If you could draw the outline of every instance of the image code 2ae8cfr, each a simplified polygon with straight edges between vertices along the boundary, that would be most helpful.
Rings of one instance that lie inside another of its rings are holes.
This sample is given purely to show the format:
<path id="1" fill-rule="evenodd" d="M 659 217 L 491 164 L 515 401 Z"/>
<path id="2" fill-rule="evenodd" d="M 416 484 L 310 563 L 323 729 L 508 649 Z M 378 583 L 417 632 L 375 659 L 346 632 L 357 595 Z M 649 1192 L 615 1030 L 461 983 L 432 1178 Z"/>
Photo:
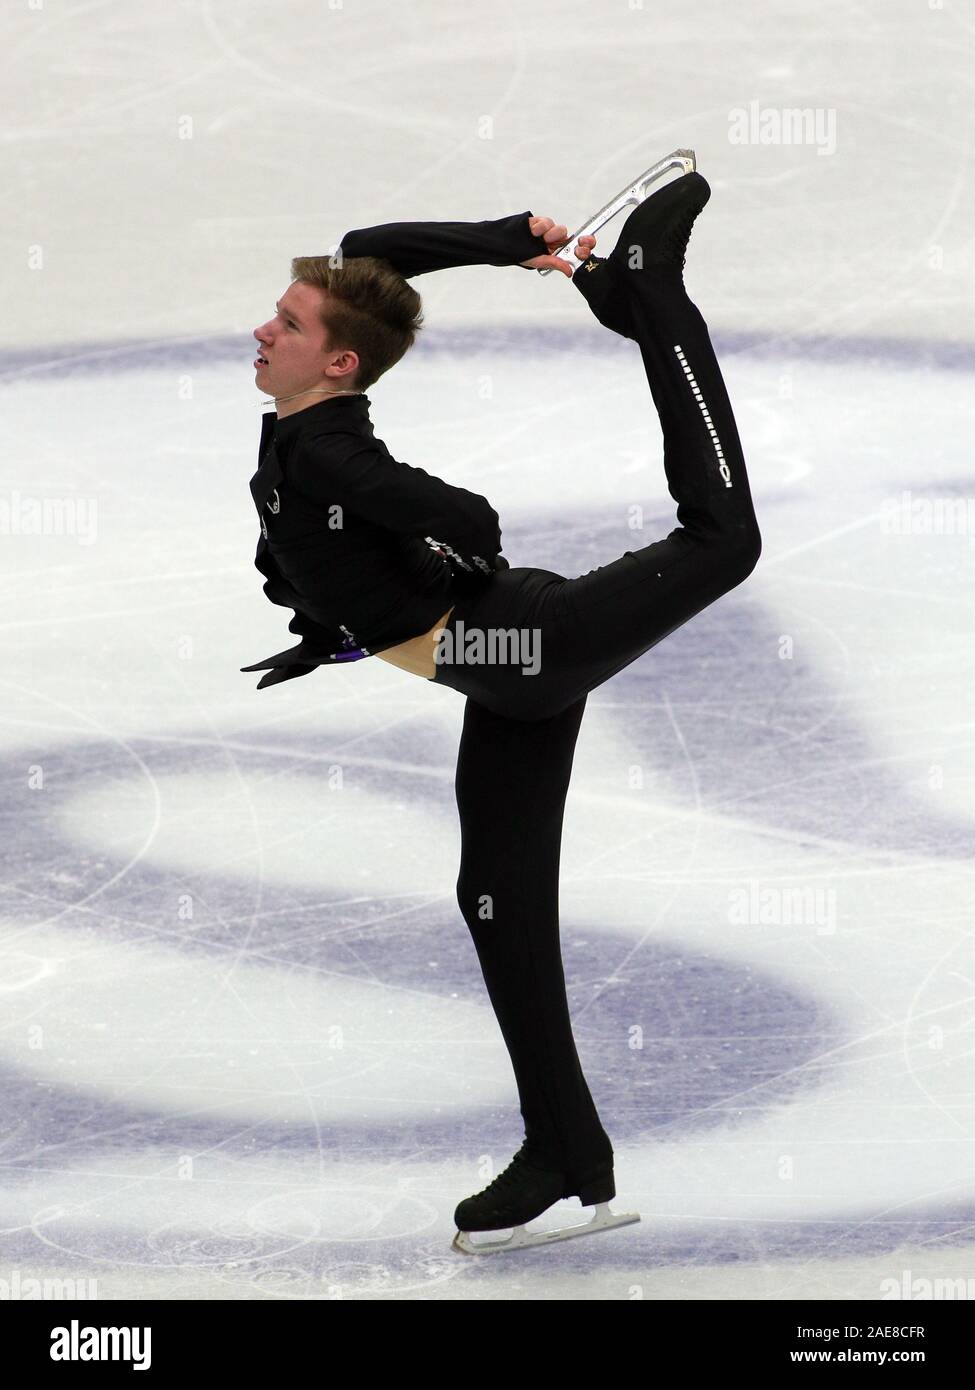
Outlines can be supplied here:
<path id="1" fill-rule="evenodd" d="M 847 1329 L 848 1334 L 859 1330 L 869 1338 L 923 1338 L 925 1334 L 924 1328 L 920 1326 L 867 1326 L 862 1329 Z"/>
<path id="2" fill-rule="evenodd" d="M 843 1328 L 817 1327 L 797 1327 L 797 1336 L 804 1338 L 814 1338 L 828 1341 L 837 1337 L 855 1338 L 859 1337 L 896 1339 L 909 1338 L 923 1338 L 926 1330 L 921 1326 L 894 1326 L 884 1325 L 872 1326 L 868 1325 L 863 1327 L 857 1326 L 847 1326 Z"/>

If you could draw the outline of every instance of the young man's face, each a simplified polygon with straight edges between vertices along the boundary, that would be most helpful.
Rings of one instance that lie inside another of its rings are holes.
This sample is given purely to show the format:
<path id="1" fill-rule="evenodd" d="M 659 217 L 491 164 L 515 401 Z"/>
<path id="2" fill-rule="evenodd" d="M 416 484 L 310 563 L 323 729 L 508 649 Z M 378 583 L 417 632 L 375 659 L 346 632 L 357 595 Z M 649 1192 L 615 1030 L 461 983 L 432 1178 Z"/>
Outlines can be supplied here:
<path id="1" fill-rule="evenodd" d="M 255 360 L 256 375 L 255 382 L 259 390 L 273 397 L 297 397 L 283 404 L 278 414 L 283 415 L 327 399 L 325 395 L 311 392 L 354 390 L 358 358 L 353 350 L 330 348 L 320 314 L 327 294 L 317 287 L 295 280 L 276 304 L 276 314 L 253 332 L 265 361 Z"/>

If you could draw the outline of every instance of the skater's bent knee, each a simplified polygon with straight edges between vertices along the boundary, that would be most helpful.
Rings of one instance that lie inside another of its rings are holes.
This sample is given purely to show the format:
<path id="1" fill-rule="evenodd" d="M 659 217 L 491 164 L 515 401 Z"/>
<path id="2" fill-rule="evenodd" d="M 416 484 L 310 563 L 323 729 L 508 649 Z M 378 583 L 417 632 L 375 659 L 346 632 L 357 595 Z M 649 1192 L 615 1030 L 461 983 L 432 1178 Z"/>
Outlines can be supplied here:
<path id="1" fill-rule="evenodd" d="M 757 526 L 751 526 L 737 534 L 726 545 L 726 563 L 733 586 L 741 583 L 753 572 L 757 565 L 762 552 L 762 538 Z"/>

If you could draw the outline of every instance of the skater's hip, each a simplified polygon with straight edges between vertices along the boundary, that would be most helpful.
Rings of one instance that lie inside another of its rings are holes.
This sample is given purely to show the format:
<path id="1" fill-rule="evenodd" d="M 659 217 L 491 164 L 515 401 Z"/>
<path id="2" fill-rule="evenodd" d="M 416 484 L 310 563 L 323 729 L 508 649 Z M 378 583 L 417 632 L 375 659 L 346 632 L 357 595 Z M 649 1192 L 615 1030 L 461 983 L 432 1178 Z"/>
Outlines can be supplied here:
<path id="1" fill-rule="evenodd" d="M 431 680 L 435 679 L 436 671 L 434 656 L 440 636 L 453 611 L 452 607 L 438 618 L 428 631 L 376 654 L 380 658 L 412 674 Z"/>
<path id="2" fill-rule="evenodd" d="M 565 606 L 562 598 L 566 579 L 556 572 L 530 567 L 518 567 L 496 573 L 490 584 L 474 598 L 459 598 L 441 629 L 434 654 L 434 682 L 454 689 L 499 714 L 512 718 L 536 720 L 553 716 L 577 697 L 561 678 L 555 664 L 546 661 L 546 636 L 552 652 L 564 649 Z"/>

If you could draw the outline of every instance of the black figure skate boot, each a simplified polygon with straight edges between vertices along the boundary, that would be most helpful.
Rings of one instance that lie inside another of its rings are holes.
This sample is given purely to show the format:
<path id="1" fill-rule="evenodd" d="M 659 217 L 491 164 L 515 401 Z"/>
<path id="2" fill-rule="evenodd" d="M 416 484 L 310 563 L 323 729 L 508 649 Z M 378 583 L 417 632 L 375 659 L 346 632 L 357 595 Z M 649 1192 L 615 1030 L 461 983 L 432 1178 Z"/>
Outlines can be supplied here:
<path id="1" fill-rule="evenodd" d="M 573 281 L 599 321 L 605 326 L 625 337 L 636 339 L 630 304 L 628 279 L 636 275 L 664 290 L 683 292 L 683 274 L 687 245 L 694 221 L 711 196 L 710 187 L 702 175 L 694 171 L 683 175 L 651 195 L 635 208 L 623 226 L 616 246 L 608 258 L 603 259 L 591 254 L 574 274 Z"/>
<path id="2" fill-rule="evenodd" d="M 451 1247 L 464 1253 L 476 1254 L 543 1244 L 639 1221 L 638 1214 L 613 1214 L 607 1205 L 615 1195 L 612 1158 L 592 1167 L 581 1176 L 537 1166 L 529 1157 L 526 1142 L 503 1172 L 481 1192 L 457 1204 L 454 1217 L 458 1230 Z M 524 1224 L 540 1215 L 556 1202 L 577 1195 L 583 1205 L 595 1205 L 596 1211 L 591 1221 L 541 1232 L 526 1232 Z M 474 1243 L 469 1238 L 469 1233 L 503 1230 L 513 1228 L 512 1235 L 502 1240 Z"/>

